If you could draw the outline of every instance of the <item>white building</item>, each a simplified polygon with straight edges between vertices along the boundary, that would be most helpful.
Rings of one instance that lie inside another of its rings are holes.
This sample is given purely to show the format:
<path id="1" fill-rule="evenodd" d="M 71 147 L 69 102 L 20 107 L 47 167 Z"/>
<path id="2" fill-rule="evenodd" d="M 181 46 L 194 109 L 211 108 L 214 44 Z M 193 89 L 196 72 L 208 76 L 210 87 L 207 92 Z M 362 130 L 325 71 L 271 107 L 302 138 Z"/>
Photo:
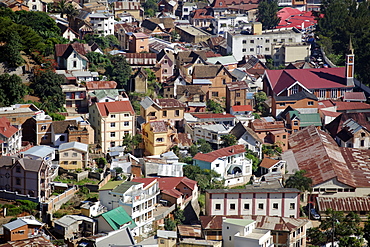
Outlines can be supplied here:
<path id="1" fill-rule="evenodd" d="M 3 117 L 1 118 L 0 119 L 0 146 L 2 155 L 12 155 L 20 151 L 22 146 L 22 132 L 21 125 L 11 125 L 9 120 L 7 118 Z"/>
<path id="2" fill-rule="evenodd" d="M 246 189 L 212 189 L 206 190 L 206 215 L 257 215 L 274 216 L 298 218 L 299 217 L 300 195 L 300 191 L 296 189 L 288 188 L 265 189 L 257 188 L 250 188 Z"/>
<path id="3" fill-rule="evenodd" d="M 256 221 L 252 220 L 244 219 L 225 218 L 222 224 L 222 228 L 223 246 L 226 247 L 244 247 L 248 246 L 259 247 L 270 247 L 274 246 L 272 236 L 270 230 L 260 229 L 256 229 Z"/>
<path id="4" fill-rule="evenodd" d="M 237 144 L 239 144 L 243 145 L 248 149 L 256 153 L 257 153 L 259 158 L 262 159 L 262 146 L 263 142 L 253 130 L 245 125 L 241 122 L 240 122 L 236 124 L 236 126 L 229 133 L 235 136 L 237 140 Z"/>
<path id="5" fill-rule="evenodd" d="M 89 16 L 92 27 L 94 31 L 94 33 L 101 35 L 99 36 L 114 35 L 114 15 L 110 13 L 106 12 L 99 12 L 89 15 Z"/>
<path id="6" fill-rule="evenodd" d="M 262 28 L 258 26 L 260 23 L 254 23 L 250 32 L 250 34 L 244 34 L 231 32 L 227 32 L 226 37 L 227 41 L 228 51 L 232 53 L 236 59 L 236 60 L 240 61 L 244 56 L 256 55 L 269 55 L 273 56 L 275 52 L 273 48 L 275 44 L 294 43 L 300 43 L 302 39 L 302 35 L 300 31 L 294 28 L 288 28 L 268 30 L 262 31 Z"/>
<path id="7" fill-rule="evenodd" d="M 246 158 L 245 157 L 245 149 L 244 145 L 236 145 L 224 148 L 208 153 L 199 153 L 194 156 L 193 160 L 193 164 L 201 167 L 199 168 L 213 170 L 220 174 L 222 179 L 225 179 L 225 185 L 229 186 L 231 185 L 244 184 L 248 182 L 250 177 L 252 174 L 252 161 Z"/>
<path id="8" fill-rule="evenodd" d="M 239 14 L 228 14 L 230 15 L 218 16 L 210 21 L 212 22 L 212 23 L 214 27 L 213 32 L 213 33 L 217 34 L 221 34 L 225 32 L 226 32 L 242 23 L 248 23 L 249 21 L 248 15 L 244 14 L 245 15 Z"/>
<path id="9" fill-rule="evenodd" d="M 157 203 L 157 197 L 160 193 L 159 186 L 157 179 L 154 178 L 145 183 L 126 181 L 120 184 L 116 181 L 108 183 L 99 190 L 99 198 L 103 206 L 105 206 L 109 210 L 122 206 L 127 213 L 135 222 L 137 226 L 133 231 L 138 235 L 152 231 L 152 223 L 154 220 L 154 214 L 155 206 Z"/>
<path id="10" fill-rule="evenodd" d="M 217 124 L 213 122 L 201 122 L 197 123 L 190 123 L 185 126 L 185 133 L 190 134 L 193 140 L 194 141 L 198 141 L 199 139 L 203 139 L 212 144 L 220 145 L 223 141 L 221 140 L 221 136 L 226 135 L 228 134 L 231 128 L 226 127 L 224 124 Z"/>
<path id="11" fill-rule="evenodd" d="M 189 19 L 190 14 L 192 11 L 197 9 L 197 5 L 196 3 L 186 2 L 185 2 L 182 7 L 182 18 L 187 20 L 188 19 Z"/>

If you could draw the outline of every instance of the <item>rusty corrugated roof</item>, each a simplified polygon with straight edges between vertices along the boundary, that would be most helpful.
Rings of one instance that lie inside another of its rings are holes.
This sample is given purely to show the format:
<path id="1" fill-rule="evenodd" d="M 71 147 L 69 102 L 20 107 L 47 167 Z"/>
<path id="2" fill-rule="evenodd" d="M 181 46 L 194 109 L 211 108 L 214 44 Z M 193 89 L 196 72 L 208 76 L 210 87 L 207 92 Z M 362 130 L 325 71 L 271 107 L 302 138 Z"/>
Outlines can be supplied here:
<path id="1" fill-rule="evenodd" d="M 360 211 L 369 212 L 370 210 L 370 198 L 368 197 L 346 197 L 342 198 L 328 197 L 318 197 L 317 199 L 317 203 L 319 211 L 323 212 L 330 208 L 334 210 L 334 211 L 338 211 L 351 212 L 349 211 L 360 212 Z"/>

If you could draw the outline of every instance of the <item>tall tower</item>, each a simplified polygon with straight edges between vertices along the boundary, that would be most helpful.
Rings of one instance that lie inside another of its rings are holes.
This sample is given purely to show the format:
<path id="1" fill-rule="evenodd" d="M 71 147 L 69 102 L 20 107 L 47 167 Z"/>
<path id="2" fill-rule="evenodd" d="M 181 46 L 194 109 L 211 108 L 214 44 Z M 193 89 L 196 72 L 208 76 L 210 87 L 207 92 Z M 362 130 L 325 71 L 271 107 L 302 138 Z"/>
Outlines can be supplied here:
<path id="1" fill-rule="evenodd" d="M 346 85 L 349 86 L 354 86 L 354 52 L 353 50 L 351 38 L 350 37 L 349 54 L 346 55 L 346 61 L 345 65 L 346 69 Z"/>

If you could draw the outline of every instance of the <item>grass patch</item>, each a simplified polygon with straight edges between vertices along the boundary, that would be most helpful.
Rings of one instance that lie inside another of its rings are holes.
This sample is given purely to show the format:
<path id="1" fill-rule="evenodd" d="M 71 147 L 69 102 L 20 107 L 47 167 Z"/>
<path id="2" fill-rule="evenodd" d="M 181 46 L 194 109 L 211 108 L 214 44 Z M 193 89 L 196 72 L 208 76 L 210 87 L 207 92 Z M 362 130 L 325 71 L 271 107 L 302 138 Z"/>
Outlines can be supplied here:
<path id="1" fill-rule="evenodd" d="M 57 176 L 54 180 L 54 181 L 61 182 L 69 184 L 79 185 L 90 184 L 98 184 L 99 182 L 98 180 L 94 179 L 92 179 L 86 178 L 79 181 L 73 180 L 75 179 L 62 178 L 59 176 Z"/>

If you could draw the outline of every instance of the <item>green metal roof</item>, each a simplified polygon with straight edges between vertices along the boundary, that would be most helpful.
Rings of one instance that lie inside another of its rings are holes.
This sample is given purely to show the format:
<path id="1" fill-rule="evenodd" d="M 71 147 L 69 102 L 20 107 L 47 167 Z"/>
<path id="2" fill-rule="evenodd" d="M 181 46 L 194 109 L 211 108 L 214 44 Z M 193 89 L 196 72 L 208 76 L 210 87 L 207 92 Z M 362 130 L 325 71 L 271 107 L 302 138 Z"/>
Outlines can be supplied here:
<path id="1" fill-rule="evenodd" d="M 88 94 L 93 97 L 97 97 L 98 100 L 100 100 L 105 97 L 109 97 L 114 98 L 118 96 L 119 94 L 119 93 L 118 89 L 106 89 L 102 90 L 97 90 Z"/>
<path id="2" fill-rule="evenodd" d="M 306 127 L 311 125 L 318 126 L 322 126 L 322 124 L 321 119 L 319 113 L 310 113 L 308 114 L 299 114 L 300 123 L 300 127 Z"/>
<path id="3" fill-rule="evenodd" d="M 112 192 L 116 193 L 123 194 L 130 188 L 134 185 L 140 184 L 139 182 L 125 181 L 125 182 L 113 189 Z"/>
<path id="4" fill-rule="evenodd" d="M 288 112 L 290 117 L 290 119 L 292 119 L 297 116 L 299 117 L 300 113 L 298 111 L 294 110 L 295 111 L 290 111 Z"/>
<path id="5" fill-rule="evenodd" d="M 99 189 L 99 191 L 102 190 L 112 190 L 118 186 L 119 185 L 123 183 L 123 181 L 110 181 L 108 182 L 104 185 L 104 186 Z"/>
<path id="6" fill-rule="evenodd" d="M 120 227 L 130 222 L 132 223 L 129 226 L 130 230 L 131 229 L 137 226 L 136 225 L 134 221 L 132 219 L 122 207 L 118 207 L 114 209 L 102 214 L 101 216 L 103 217 L 112 228 L 113 230 L 117 230 L 121 228 Z"/>
<path id="7" fill-rule="evenodd" d="M 254 220 L 242 219 L 235 219 L 231 218 L 228 218 L 224 219 L 224 222 L 240 226 L 246 226 L 254 222 Z"/>

